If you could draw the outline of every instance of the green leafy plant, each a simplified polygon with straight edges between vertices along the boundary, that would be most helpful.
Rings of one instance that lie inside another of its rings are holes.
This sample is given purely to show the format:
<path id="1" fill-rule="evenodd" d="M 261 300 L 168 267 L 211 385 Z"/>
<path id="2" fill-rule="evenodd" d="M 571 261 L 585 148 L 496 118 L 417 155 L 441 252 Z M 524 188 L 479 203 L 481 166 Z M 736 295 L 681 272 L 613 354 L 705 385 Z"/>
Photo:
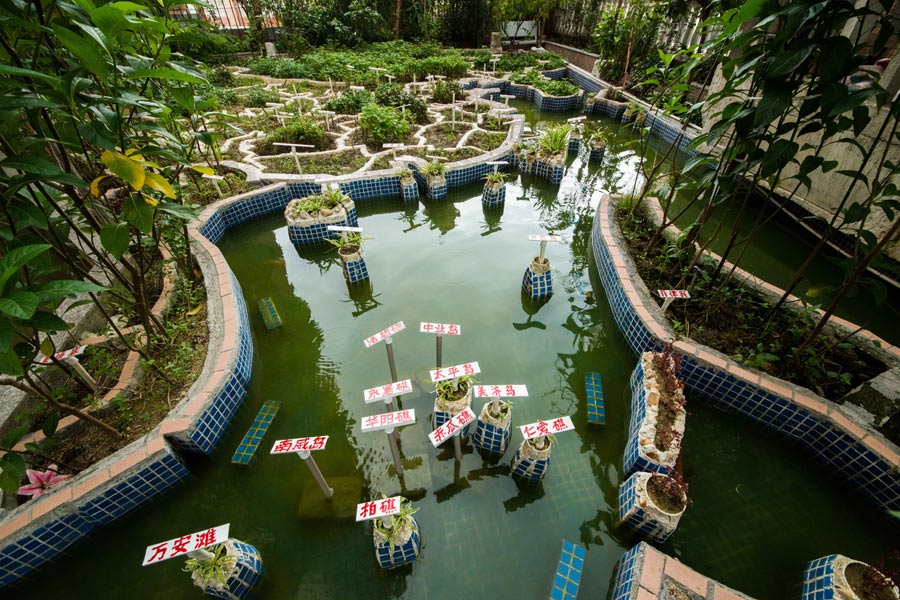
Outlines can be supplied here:
<path id="1" fill-rule="evenodd" d="M 400 110 L 401 114 L 406 118 L 417 123 L 428 123 L 427 106 L 423 100 L 406 92 L 401 84 L 393 83 L 386 83 L 378 86 L 375 91 L 374 96 L 375 102 L 381 106 L 392 107 Z"/>
<path id="2" fill-rule="evenodd" d="M 359 113 L 363 106 L 372 101 L 372 94 L 367 90 L 346 90 L 338 97 L 332 99 L 325 103 L 324 107 L 326 110 L 333 111 L 339 114 L 355 114 Z"/>
<path id="3" fill-rule="evenodd" d="M 503 184 L 506 180 L 508 174 L 503 172 L 499 172 L 490 173 L 486 174 L 484 178 L 488 184 Z"/>
<path id="4" fill-rule="evenodd" d="M 405 167 L 396 170 L 395 175 L 402 179 L 408 179 L 413 177 L 413 173 L 411 169 Z"/>
<path id="5" fill-rule="evenodd" d="M 215 581 L 224 586 L 227 581 L 227 576 L 234 567 L 237 561 L 237 557 L 225 554 L 226 547 L 223 543 L 206 549 L 213 555 L 209 558 L 188 558 L 182 570 L 190 573 L 199 586 L 205 588 Z"/>
<path id="6" fill-rule="evenodd" d="M 572 126 L 568 124 L 564 124 L 548 128 L 540 139 L 539 142 L 542 153 L 549 156 L 562 154 L 566 150 L 568 142 L 568 133 L 572 130 Z"/>
<path id="7" fill-rule="evenodd" d="M 303 117 L 295 117 L 286 122 L 284 126 L 278 128 L 268 134 L 264 141 L 256 143 L 256 152 L 263 155 L 278 154 L 290 152 L 289 147 L 274 146 L 274 142 L 313 145 L 318 150 L 326 149 L 330 143 L 329 135 L 312 117 Z"/>
<path id="8" fill-rule="evenodd" d="M 445 170 L 445 166 L 443 162 L 437 160 L 433 160 L 422 167 L 421 170 L 422 174 L 426 176 L 437 177 L 444 175 Z"/>
<path id="9" fill-rule="evenodd" d="M 399 111 L 393 108 L 371 103 L 364 106 L 359 117 L 360 126 L 367 140 L 373 143 L 400 142 L 406 139 L 410 132 L 410 124 L 401 115 Z"/>
<path id="10" fill-rule="evenodd" d="M 332 187 L 323 192 L 320 196 L 324 205 L 328 208 L 332 208 L 336 207 L 342 203 L 346 197 L 339 187 Z"/>
<path id="11" fill-rule="evenodd" d="M 241 94 L 241 98 L 244 105 L 250 107 L 264 107 L 268 103 L 276 103 L 280 101 L 281 97 L 277 91 L 268 89 L 262 86 L 258 86 L 245 91 Z"/>
<path id="12" fill-rule="evenodd" d="M 447 104 L 451 103 L 453 99 L 460 100 L 463 98 L 463 89 L 457 81 L 447 80 L 437 80 L 432 87 L 432 102 Z"/>
<path id="13" fill-rule="evenodd" d="M 411 501 L 405 498 L 401 497 L 400 502 L 400 511 L 388 517 L 375 519 L 374 529 L 383 539 L 382 543 L 388 543 L 392 553 L 397 546 L 399 546 L 405 543 L 399 539 L 407 525 L 411 526 L 414 521 L 413 516 L 419 509 L 413 507 Z M 390 522 L 390 527 L 384 527 L 384 521 L 387 518 Z"/>

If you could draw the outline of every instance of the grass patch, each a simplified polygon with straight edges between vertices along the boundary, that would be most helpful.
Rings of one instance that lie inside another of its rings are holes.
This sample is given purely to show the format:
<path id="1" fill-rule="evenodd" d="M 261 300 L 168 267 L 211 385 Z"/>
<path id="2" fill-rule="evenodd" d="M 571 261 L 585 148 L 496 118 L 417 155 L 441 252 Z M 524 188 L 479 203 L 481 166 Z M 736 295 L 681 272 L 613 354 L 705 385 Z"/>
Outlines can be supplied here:
<path id="1" fill-rule="evenodd" d="M 352 173 L 363 167 L 368 159 L 355 149 L 326 155 L 306 156 L 299 154 L 298 156 L 301 167 L 301 174 L 323 174 L 340 175 Z M 260 163 L 266 166 L 266 173 L 281 173 L 298 174 L 294 158 L 288 155 L 266 158 L 259 158 Z"/>

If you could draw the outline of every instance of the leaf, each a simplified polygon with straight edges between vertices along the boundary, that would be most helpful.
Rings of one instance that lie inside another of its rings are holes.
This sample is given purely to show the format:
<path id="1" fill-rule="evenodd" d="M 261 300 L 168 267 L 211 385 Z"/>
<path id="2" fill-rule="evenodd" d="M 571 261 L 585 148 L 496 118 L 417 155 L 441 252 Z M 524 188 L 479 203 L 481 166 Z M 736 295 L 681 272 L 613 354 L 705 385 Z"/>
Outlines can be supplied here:
<path id="1" fill-rule="evenodd" d="M 62 172 L 58 165 L 43 157 L 38 156 L 20 155 L 12 155 L 0 161 L 0 166 L 32 174 L 44 176 L 52 176 Z"/>
<path id="2" fill-rule="evenodd" d="M 869 210 L 860 203 L 854 202 L 844 210 L 844 224 L 849 224 L 861 221 L 869 214 Z"/>
<path id="3" fill-rule="evenodd" d="M 60 299 L 67 296 L 75 296 L 82 293 L 101 292 L 107 289 L 102 286 L 87 281 L 75 280 L 53 280 L 34 287 L 30 289 L 40 298 L 41 303 L 49 302 Z"/>
<path id="4" fill-rule="evenodd" d="M 56 432 L 57 428 L 60 418 L 60 414 L 57 410 L 50 415 L 46 419 L 42 431 L 47 438 L 51 438 Z"/>
<path id="5" fill-rule="evenodd" d="M 100 190 L 99 185 L 104 179 L 108 177 L 107 175 L 102 175 L 97 177 L 91 182 L 90 187 L 90 191 L 91 195 L 95 198 L 100 198 Z"/>
<path id="6" fill-rule="evenodd" d="M 191 208 L 191 207 L 180 204 L 168 202 L 159 203 L 159 209 L 167 213 L 187 221 L 195 220 L 199 215 L 199 209 Z"/>
<path id="7" fill-rule="evenodd" d="M 9 318 L 4 317 L 0 317 L 0 353 L 8 351 L 11 346 L 13 335 L 13 328 L 12 323 Z"/>
<path id="8" fill-rule="evenodd" d="M 14 291 L 4 297 L 0 297 L 0 312 L 21 319 L 29 319 L 35 312 L 39 303 L 38 296 L 32 293 L 23 291 Z"/>
<path id="9" fill-rule="evenodd" d="M 42 80 L 51 84 L 56 82 L 57 78 L 55 75 L 46 74 L 37 71 L 0 64 L 0 75 L 9 75 L 13 77 L 27 77 Z"/>
<path id="10" fill-rule="evenodd" d="M 756 113 L 753 120 L 754 127 L 766 126 L 782 115 L 791 106 L 791 95 L 787 90 L 778 89 L 767 90 L 756 109 Z"/>
<path id="11" fill-rule="evenodd" d="M 127 250 L 131 242 L 130 227 L 128 223 L 119 223 L 117 224 L 108 224 L 103 226 L 100 233 L 100 238 L 102 246 L 112 255 L 117 259 L 121 258 Z"/>
<path id="12" fill-rule="evenodd" d="M 191 310 L 186 313 L 188 316 L 193 316 L 197 314 L 203 309 L 204 303 L 201 302 L 201 303 L 197 305 L 194 309 Z"/>
<path id="13" fill-rule="evenodd" d="M 142 233 L 147 234 L 151 233 L 155 213 L 155 209 L 149 205 L 144 201 L 133 196 L 129 196 L 123 204 L 123 212 L 127 222 L 134 226 Z"/>
<path id="14" fill-rule="evenodd" d="M 200 165 L 191 165 L 191 169 L 202 174 L 209 175 L 214 175 L 215 173 L 214 169 L 208 166 Z"/>
<path id="15" fill-rule="evenodd" d="M 94 45 L 95 41 L 82 36 L 66 28 L 59 25 L 54 25 L 53 30 L 56 36 L 60 41 L 78 60 L 82 64 L 90 71 L 102 79 L 107 75 L 109 67 L 104 56 Z"/>
<path id="16" fill-rule="evenodd" d="M 795 142 L 785 139 L 778 139 L 771 143 L 762 158 L 760 172 L 763 177 L 767 177 L 776 173 L 782 169 L 788 164 L 793 161 L 799 149 L 799 145 Z"/>
<path id="17" fill-rule="evenodd" d="M 0 489 L 11 494 L 15 494 L 20 486 L 20 482 L 26 471 L 26 464 L 24 458 L 19 454 L 15 452 L 9 452 L 0 459 Z"/>
<path id="18" fill-rule="evenodd" d="M 144 185 L 146 175 L 145 170 L 142 164 L 123 154 L 109 150 L 105 150 L 101 156 L 101 161 L 114 173 L 129 184 L 134 190 L 140 190 Z"/>
<path id="19" fill-rule="evenodd" d="M 823 41 L 820 46 L 820 57 L 817 63 L 817 68 L 819 75 L 823 80 L 836 81 L 848 74 L 845 71 L 848 59 L 853 56 L 853 44 L 847 37 L 841 36 L 833 36 Z"/>
<path id="20" fill-rule="evenodd" d="M 0 261 L 0 294 L 4 291 L 7 283 L 11 277 L 27 264 L 50 249 L 52 245 L 46 244 L 34 244 L 19 247 L 12 250 Z"/>
<path id="21" fill-rule="evenodd" d="M 772 78 L 781 79 L 786 77 L 795 71 L 810 55 L 814 49 L 813 44 L 809 44 L 804 47 L 785 53 L 777 54 L 770 64 L 769 68 L 766 72 L 766 78 Z"/>
<path id="22" fill-rule="evenodd" d="M 176 197 L 172 185 L 163 177 L 157 173 L 147 172 L 146 174 L 145 185 L 162 193 L 167 197 L 173 199 Z"/>
<path id="23" fill-rule="evenodd" d="M 7 209 L 9 215 L 13 220 L 19 230 L 28 227 L 32 227 L 42 230 L 48 230 L 48 225 L 47 218 L 38 206 L 22 198 L 16 198 L 9 202 Z"/>
<path id="24" fill-rule="evenodd" d="M 14 376 L 22 376 L 24 372 L 19 356 L 12 348 L 0 354 L 0 374 L 6 374 Z"/>
<path id="25" fill-rule="evenodd" d="M 147 69 L 139 69 L 132 72 L 128 75 L 128 79 L 153 78 L 167 80 L 172 80 L 181 81 L 198 84 L 205 84 L 205 80 L 200 77 L 179 71 L 172 68 L 149 68 Z"/>
<path id="26" fill-rule="evenodd" d="M 45 356 L 51 356 L 54 352 L 55 349 L 52 341 L 49 336 L 44 338 L 39 347 L 41 353 Z"/>

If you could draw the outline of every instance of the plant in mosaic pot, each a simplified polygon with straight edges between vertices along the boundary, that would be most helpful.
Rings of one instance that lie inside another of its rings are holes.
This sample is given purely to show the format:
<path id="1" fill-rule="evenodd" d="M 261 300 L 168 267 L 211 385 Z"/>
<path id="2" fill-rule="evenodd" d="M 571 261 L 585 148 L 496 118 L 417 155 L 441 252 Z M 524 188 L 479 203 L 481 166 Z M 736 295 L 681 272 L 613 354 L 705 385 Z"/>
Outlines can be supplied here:
<path id="1" fill-rule="evenodd" d="M 323 193 L 292 200 L 287 204 L 284 214 L 289 226 L 298 226 L 305 227 L 319 223 L 336 223 L 344 221 L 347 217 L 347 213 L 355 206 L 352 200 L 338 189 L 332 189 Z"/>
<path id="2" fill-rule="evenodd" d="M 241 600 L 249 596 L 253 588 L 259 581 L 264 571 L 262 559 L 258 550 L 250 544 L 230 537 L 220 544 L 204 549 L 194 550 L 189 553 L 183 570 L 190 573 L 194 584 L 202 589 L 206 595 L 225 600 Z"/>
<path id="3" fill-rule="evenodd" d="M 419 529 L 416 520 L 412 517 L 419 509 L 414 507 L 408 499 L 400 497 L 400 511 L 390 516 L 379 518 L 374 521 L 373 535 L 376 557 L 383 568 L 395 568 L 412 561 L 418 556 L 420 547 Z"/>
<path id="4" fill-rule="evenodd" d="M 485 189 L 493 193 L 497 192 L 501 189 L 507 178 L 507 174 L 502 172 L 496 172 L 485 175 Z"/>
<path id="5" fill-rule="evenodd" d="M 444 380 L 435 384 L 435 391 L 436 395 L 435 406 L 435 410 L 450 413 L 452 416 L 458 414 L 466 408 L 471 406 L 472 397 L 475 380 L 472 376 L 464 375 L 457 378 Z"/>
<path id="6" fill-rule="evenodd" d="M 400 179 L 400 183 L 402 187 L 407 187 L 415 183 L 415 181 L 412 170 L 408 168 L 403 168 L 396 170 L 396 174 Z"/>
<path id="7" fill-rule="evenodd" d="M 654 473 L 649 476 L 645 484 L 648 501 L 661 511 L 669 515 L 679 515 L 684 512 L 688 504 L 687 485 L 678 474 L 664 475 Z"/>
<path id="8" fill-rule="evenodd" d="M 844 569 L 844 577 L 852 591 L 862 600 L 896 600 L 900 595 L 900 590 L 892 579 L 871 565 L 857 561 L 850 561 Z"/>
<path id="9" fill-rule="evenodd" d="M 224 588 L 227 584 L 228 577 L 237 564 L 237 557 L 228 554 L 226 544 L 222 543 L 213 547 L 206 549 L 207 557 L 188 558 L 183 567 L 183 571 L 190 573 L 194 584 L 203 589 L 215 586 Z"/>
<path id="10" fill-rule="evenodd" d="M 589 141 L 592 150 L 598 151 L 603 150 L 606 148 L 608 141 L 605 134 L 598 130 L 589 130 L 586 137 Z"/>
<path id="11" fill-rule="evenodd" d="M 328 243 L 334 246 L 338 249 L 338 253 L 343 262 L 355 262 L 363 259 L 362 248 L 362 241 L 373 239 L 368 237 L 363 237 L 361 233 L 357 232 L 343 232 L 341 237 L 337 239 L 327 239 Z"/>
<path id="12" fill-rule="evenodd" d="M 666 346 L 663 352 L 644 353 L 641 358 L 644 375 L 643 384 L 646 396 L 646 411 L 639 430 L 639 448 L 641 455 L 668 470 L 673 469 L 681 448 L 681 441 L 684 433 L 686 412 L 683 390 L 684 384 L 678 377 L 680 366 L 680 355 L 671 351 L 671 346 Z"/>
<path id="13" fill-rule="evenodd" d="M 496 399 L 486 403 L 482 408 L 479 415 L 480 420 L 502 429 L 510 429 L 512 402 L 500 399 Z"/>
<path id="14" fill-rule="evenodd" d="M 440 186 L 446 183 L 445 174 L 445 167 L 442 162 L 435 160 L 428 163 L 422 167 L 421 172 L 425 176 L 427 184 L 431 187 L 435 187 Z"/>
<path id="15" fill-rule="evenodd" d="M 519 452 L 521 459 L 548 460 L 551 454 L 552 446 L 556 441 L 556 437 L 551 434 L 549 435 L 532 438 L 526 441 L 520 446 Z"/>
<path id="16" fill-rule="evenodd" d="M 900 590 L 891 576 L 868 564 L 839 554 L 835 554 L 819 559 L 808 564 L 804 575 L 803 598 L 821 598 L 847 600 L 897 600 L 900 596 Z"/>
<path id="17" fill-rule="evenodd" d="M 564 160 L 568 142 L 568 136 L 572 129 L 572 125 L 567 124 L 557 126 L 548 128 L 539 141 L 539 153 L 542 160 L 554 166 L 561 166 Z"/>

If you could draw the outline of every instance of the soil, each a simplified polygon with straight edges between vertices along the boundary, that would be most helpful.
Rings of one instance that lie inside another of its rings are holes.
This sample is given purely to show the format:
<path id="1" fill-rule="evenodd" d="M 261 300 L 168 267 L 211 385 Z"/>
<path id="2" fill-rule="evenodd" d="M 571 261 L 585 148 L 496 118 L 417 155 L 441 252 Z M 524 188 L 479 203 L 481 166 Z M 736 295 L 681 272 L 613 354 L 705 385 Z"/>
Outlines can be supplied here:
<path id="1" fill-rule="evenodd" d="M 861 600 L 895 600 L 896 596 L 892 592 L 892 582 L 872 567 L 858 562 L 852 562 L 845 568 L 845 576 L 849 585 Z"/>
<path id="2" fill-rule="evenodd" d="M 334 175 L 339 175 L 352 173 L 363 167 L 369 159 L 364 156 L 356 149 L 331 154 L 315 156 L 303 156 L 301 153 L 298 157 L 303 174 L 314 173 L 326 173 Z M 260 159 L 260 163 L 266 166 L 266 173 L 297 173 L 296 164 L 294 158 L 289 156 L 284 156 Z"/>
<path id="3" fill-rule="evenodd" d="M 656 506 L 668 513 L 672 514 L 676 514 L 683 510 L 685 506 L 684 502 L 676 494 L 677 490 L 675 481 L 668 477 L 656 475 L 651 476 L 647 484 L 647 491 Z"/>
<path id="4" fill-rule="evenodd" d="M 449 122 L 445 122 L 429 128 L 423 133 L 427 143 L 440 147 L 453 147 L 458 143 L 464 134 L 468 132 L 471 128 L 468 124 L 462 123 L 457 123 L 455 127 Z"/>
<path id="5" fill-rule="evenodd" d="M 682 272 L 689 262 L 687 253 L 681 254 L 666 243 L 648 246 L 654 228 L 643 216 L 635 214 L 631 223 L 627 223 L 623 211 L 619 216 L 619 223 L 631 255 L 648 290 L 690 288 L 693 299 L 688 302 L 673 302 L 667 313 L 673 328 L 679 334 L 716 349 L 748 366 L 808 388 L 831 400 L 839 400 L 850 390 L 886 370 L 885 365 L 856 346 L 823 336 L 811 348 L 810 353 L 795 364 L 792 350 L 800 345 L 810 327 L 801 317 L 785 308 L 767 322 L 770 306 L 755 293 L 730 281 L 719 290 L 720 282 L 712 279 L 712 268 L 706 265 L 696 268 L 682 281 Z"/>
<path id="6" fill-rule="evenodd" d="M 44 467 L 51 462 L 57 462 L 62 474 L 71 474 L 82 470 L 146 434 L 158 425 L 187 391 L 202 371 L 208 343 L 205 296 L 195 294 L 192 302 L 194 306 L 175 306 L 166 316 L 165 323 L 172 339 L 158 341 L 150 350 L 153 361 L 172 381 L 166 381 L 157 370 L 144 367 L 140 381 L 128 397 L 118 396 L 112 400 L 109 407 L 92 414 L 121 433 L 122 439 L 114 438 L 100 428 L 81 422 L 61 432 L 54 439 L 54 445 L 46 453 L 51 460 L 40 462 L 32 467 Z M 199 303 L 200 310 L 190 315 Z"/>

